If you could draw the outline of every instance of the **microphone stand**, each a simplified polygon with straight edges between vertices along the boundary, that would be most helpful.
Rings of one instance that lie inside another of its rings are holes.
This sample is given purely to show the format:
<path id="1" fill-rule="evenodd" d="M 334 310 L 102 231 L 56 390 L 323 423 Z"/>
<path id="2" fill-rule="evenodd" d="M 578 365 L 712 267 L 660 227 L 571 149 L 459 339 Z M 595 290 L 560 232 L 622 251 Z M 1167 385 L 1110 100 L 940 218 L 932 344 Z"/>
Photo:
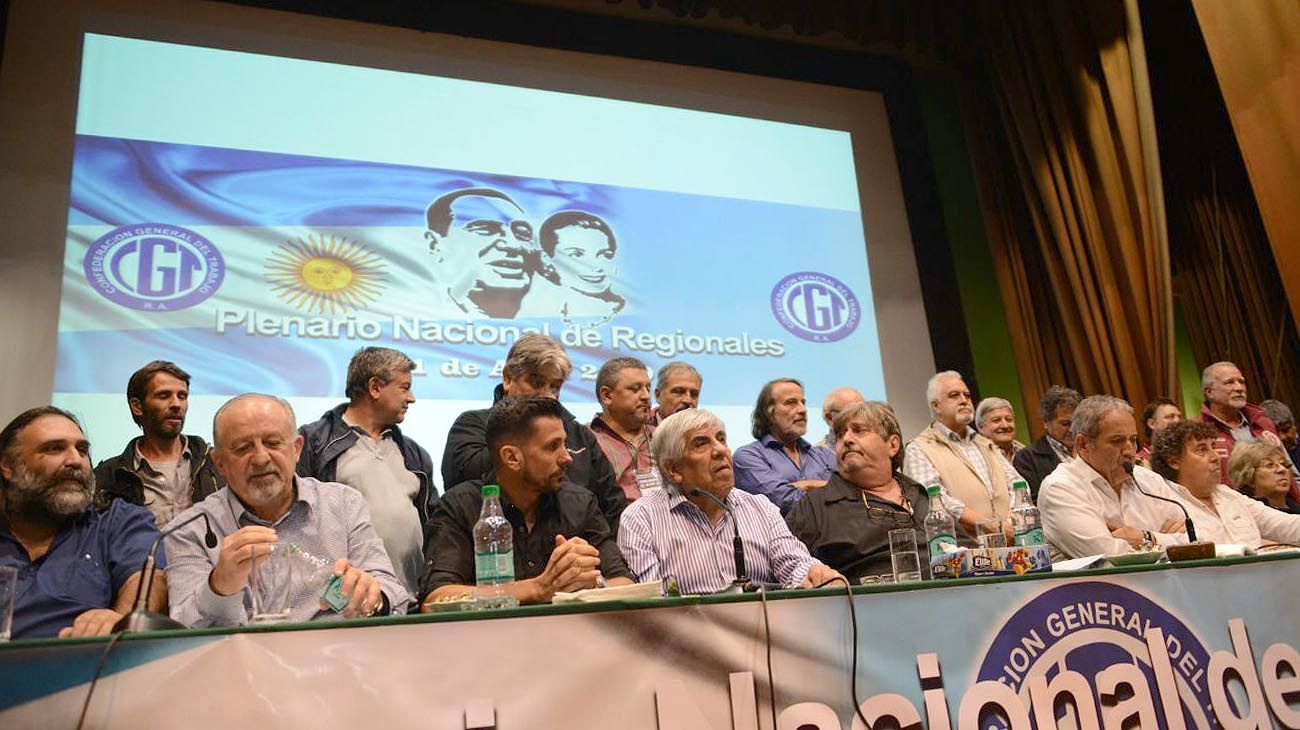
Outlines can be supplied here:
<path id="1" fill-rule="evenodd" d="M 733 525 L 733 547 L 736 578 L 729 587 L 721 592 L 728 593 L 737 593 L 757 589 L 751 586 L 751 582 L 746 573 L 743 543 L 739 534 L 738 522 L 730 506 L 725 501 L 713 494 L 698 488 L 692 488 L 689 492 L 690 496 L 705 498 L 715 503 L 731 517 Z"/>
<path id="2" fill-rule="evenodd" d="M 165 615 L 147 610 L 147 602 L 152 588 L 153 576 L 156 565 L 156 552 L 163 539 L 196 519 L 203 518 L 206 528 L 204 539 L 205 545 L 209 548 L 216 548 L 218 541 L 205 512 L 196 512 L 195 514 L 161 532 L 152 544 L 143 565 L 133 610 L 114 625 L 113 632 L 133 633 L 151 631 L 182 629 L 187 627 Z"/>
<path id="3" fill-rule="evenodd" d="M 1188 545 L 1172 545 L 1165 547 L 1166 554 L 1171 562 L 1175 562 L 1187 560 L 1209 558 L 1214 557 L 1214 543 L 1199 542 L 1194 524 L 1187 509 L 1180 501 L 1151 493 L 1142 488 L 1133 475 L 1135 465 L 1130 462 L 1124 462 L 1123 467 L 1128 475 L 1133 478 L 1133 482 L 1138 491 L 1146 496 L 1173 504 L 1181 510 L 1185 519 L 1185 526 L 1189 541 Z"/>

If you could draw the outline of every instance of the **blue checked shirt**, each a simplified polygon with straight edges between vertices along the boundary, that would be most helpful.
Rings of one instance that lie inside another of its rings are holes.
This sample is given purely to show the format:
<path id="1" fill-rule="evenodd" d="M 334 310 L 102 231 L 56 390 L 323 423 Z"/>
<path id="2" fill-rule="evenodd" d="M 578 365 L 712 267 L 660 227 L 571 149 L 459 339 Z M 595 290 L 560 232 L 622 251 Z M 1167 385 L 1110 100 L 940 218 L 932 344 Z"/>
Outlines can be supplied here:
<path id="1" fill-rule="evenodd" d="M 730 586 L 735 578 L 732 517 L 724 513 L 717 525 L 711 524 L 706 514 L 682 495 L 675 486 L 667 486 L 628 505 L 620 521 L 618 544 L 628 566 L 640 582 L 673 578 L 682 594 L 703 594 L 717 592 Z M 792 535 L 780 512 L 768 499 L 733 488 L 724 499 L 736 517 L 744 546 L 746 571 L 752 580 L 798 588 L 804 581 L 811 567 L 819 562 L 810 555 L 805 545 Z"/>

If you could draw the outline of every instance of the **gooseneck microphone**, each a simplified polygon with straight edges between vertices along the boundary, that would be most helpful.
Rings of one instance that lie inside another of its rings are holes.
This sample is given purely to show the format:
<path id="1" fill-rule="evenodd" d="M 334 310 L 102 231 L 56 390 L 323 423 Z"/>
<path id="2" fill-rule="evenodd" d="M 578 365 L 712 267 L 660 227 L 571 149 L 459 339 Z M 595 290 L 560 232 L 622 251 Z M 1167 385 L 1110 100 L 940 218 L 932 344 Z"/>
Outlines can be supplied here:
<path id="1" fill-rule="evenodd" d="M 703 497 L 715 503 L 731 517 L 733 525 L 733 545 L 736 577 L 729 591 L 733 592 L 745 590 L 750 583 L 746 570 L 743 543 L 739 534 L 738 522 L 730 506 L 722 499 L 711 493 L 698 488 L 692 488 L 689 493 L 690 496 Z"/>
<path id="2" fill-rule="evenodd" d="M 1178 507 L 1184 515 L 1187 534 L 1190 542 L 1194 543 L 1198 541 L 1193 521 L 1191 520 L 1190 515 L 1185 506 L 1177 500 L 1153 494 L 1143 489 L 1138 481 L 1134 478 L 1134 484 L 1138 491 L 1147 496 L 1152 498 L 1171 503 Z M 1134 471 L 1134 464 L 1131 462 L 1124 462 L 1123 467 L 1127 474 L 1132 478 Z"/>
<path id="3" fill-rule="evenodd" d="M 133 610 L 114 625 L 113 631 L 129 633 L 175 629 L 185 629 L 184 625 L 164 615 L 146 610 L 147 603 L 152 587 L 154 570 L 156 566 L 156 552 L 163 539 L 190 523 L 200 518 L 204 520 L 206 529 L 203 541 L 208 548 L 216 548 L 219 540 L 213 531 L 207 513 L 197 511 L 195 514 L 163 530 L 153 542 L 142 567 L 140 580 L 137 587 L 137 594 Z"/>

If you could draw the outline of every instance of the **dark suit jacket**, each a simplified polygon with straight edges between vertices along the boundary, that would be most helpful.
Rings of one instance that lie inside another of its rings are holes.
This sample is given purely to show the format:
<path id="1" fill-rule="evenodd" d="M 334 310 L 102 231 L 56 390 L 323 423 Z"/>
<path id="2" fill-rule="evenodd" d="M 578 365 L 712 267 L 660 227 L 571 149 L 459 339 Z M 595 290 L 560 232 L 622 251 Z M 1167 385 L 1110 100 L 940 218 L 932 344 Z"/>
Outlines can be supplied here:
<path id="1" fill-rule="evenodd" d="M 1048 475 L 1059 465 L 1060 461 L 1044 434 L 1030 445 L 1016 454 L 1013 459 L 1013 467 L 1028 482 L 1035 504 L 1042 480 Z"/>

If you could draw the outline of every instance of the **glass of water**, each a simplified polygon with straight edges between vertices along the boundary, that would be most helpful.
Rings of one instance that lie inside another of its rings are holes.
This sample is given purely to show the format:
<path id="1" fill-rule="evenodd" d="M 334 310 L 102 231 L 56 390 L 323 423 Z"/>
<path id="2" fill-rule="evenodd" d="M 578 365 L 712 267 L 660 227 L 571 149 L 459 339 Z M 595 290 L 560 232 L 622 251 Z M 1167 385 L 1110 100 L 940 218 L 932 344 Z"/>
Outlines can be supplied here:
<path id="1" fill-rule="evenodd" d="M 980 548 L 1003 548 L 1008 546 L 1003 524 L 1003 522 L 999 517 L 978 522 L 976 526 L 976 535 Z"/>
<path id="2" fill-rule="evenodd" d="M 915 530 L 910 528 L 902 528 L 889 531 L 889 542 L 894 581 L 899 583 L 904 582 L 921 581 L 920 563 L 916 540 Z"/>
<path id="3" fill-rule="evenodd" d="M 11 636 L 13 613 L 18 580 L 18 568 L 11 566 L 0 566 L 0 641 L 8 641 Z"/>

